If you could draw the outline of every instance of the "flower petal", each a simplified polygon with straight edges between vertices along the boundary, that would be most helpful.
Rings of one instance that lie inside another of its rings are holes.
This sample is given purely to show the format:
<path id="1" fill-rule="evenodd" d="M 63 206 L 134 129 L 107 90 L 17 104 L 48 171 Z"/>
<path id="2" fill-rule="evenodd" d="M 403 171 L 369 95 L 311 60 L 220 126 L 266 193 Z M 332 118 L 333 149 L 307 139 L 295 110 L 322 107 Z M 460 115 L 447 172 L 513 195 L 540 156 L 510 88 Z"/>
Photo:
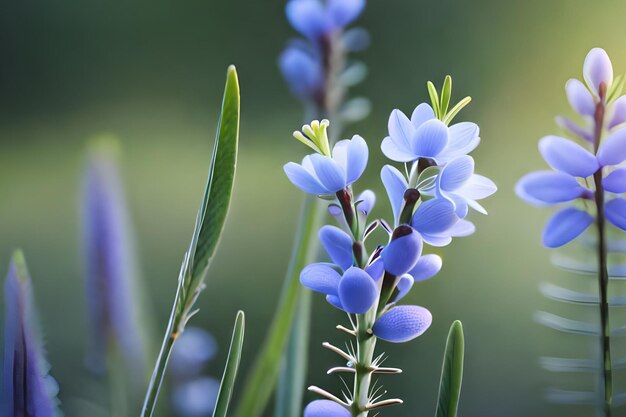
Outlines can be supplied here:
<path id="1" fill-rule="evenodd" d="M 300 274 L 300 281 L 302 285 L 314 291 L 330 295 L 338 295 L 338 288 L 341 277 L 339 273 L 328 264 L 324 263 L 315 263 L 305 267 Z"/>
<path id="2" fill-rule="evenodd" d="M 411 117 L 411 122 L 416 129 L 425 122 L 432 119 L 435 119 L 435 114 L 432 108 L 429 104 L 425 103 L 420 103 L 414 110 Z"/>
<path id="3" fill-rule="evenodd" d="M 378 298 L 378 289 L 371 276 L 363 270 L 356 267 L 350 267 L 344 274 L 339 284 L 339 298 L 344 311 L 353 314 L 364 314 L 369 310 Z"/>
<path id="4" fill-rule="evenodd" d="M 364 139 L 358 135 L 354 135 L 352 139 L 348 141 L 346 174 L 347 184 L 350 185 L 360 178 L 366 168 L 368 160 L 368 148 Z"/>
<path id="5" fill-rule="evenodd" d="M 402 225 L 394 231 L 394 234 L 401 230 L 402 235 L 393 239 L 383 250 L 381 254 L 383 261 L 385 270 L 396 276 L 400 276 L 406 273 L 414 267 L 420 257 L 422 249 L 422 238 L 417 232 L 408 226 Z"/>
<path id="6" fill-rule="evenodd" d="M 608 125 L 608 128 L 611 129 L 621 124 L 626 122 L 626 95 L 620 97 L 614 101 L 611 105 L 612 116 Z"/>
<path id="7" fill-rule="evenodd" d="M 293 162 L 286 163 L 283 168 L 285 173 L 290 181 L 297 187 L 303 191 L 312 194 L 325 194 L 327 191 L 317 179 L 302 166 Z"/>
<path id="8" fill-rule="evenodd" d="M 561 203 L 573 200 L 584 195 L 587 190 L 578 183 L 575 178 L 567 174 L 561 172 L 545 171 L 540 171 L 528 174 L 521 178 L 518 182 L 515 188 L 516 194 L 522 199 L 528 203 L 533 205 L 542 206 Z"/>
<path id="9" fill-rule="evenodd" d="M 493 194 L 497 191 L 497 187 L 493 181 L 488 178 L 474 173 L 470 178 L 456 193 L 470 200 L 479 200 L 487 197 Z"/>
<path id="10" fill-rule="evenodd" d="M 602 166 L 617 165 L 626 160 L 626 128 L 621 128 L 605 138 L 601 144 L 597 153 L 597 158 Z"/>
<path id="11" fill-rule="evenodd" d="M 357 210 L 365 214 L 369 214 L 375 205 L 376 197 L 375 193 L 371 190 L 368 189 L 363 191 L 357 198 L 355 201 L 358 203 Z"/>
<path id="12" fill-rule="evenodd" d="M 412 287 L 415 281 L 413 277 L 409 274 L 404 274 L 397 283 L 396 287 L 398 291 L 397 295 L 393 300 L 393 302 L 397 302 L 406 296 Z"/>
<path id="13" fill-rule="evenodd" d="M 401 147 L 411 148 L 411 140 L 415 133 L 416 129 L 411 122 L 403 112 L 395 108 L 391 113 L 388 122 L 388 129 L 390 137 Z"/>
<path id="14" fill-rule="evenodd" d="M 377 281 L 383 277 L 385 271 L 384 268 L 384 264 L 382 258 L 378 257 L 364 269 L 371 276 L 374 281 Z"/>
<path id="15" fill-rule="evenodd" d="M 617 227 L 623 230 L 626 230 L 626 201 L 622 198 L 616 198 L 606 203 L 605 208 L 605 212 L 607 220 L 612 224 Z"/>
<path id="16" fill-rule="evenodd" d="M 574 176 L 585 178 L 591 175 L 598 170 L 599 166 L 598 162 L 595 156 L 581 146 L 570 140 L 557 136 L 545 136 L 539 142 L 539 150 L 545 161 L 554 169 L 568 174 Z"/>
<path id="17" fill-rule="evenodd" d="M 577 237 L 586 230 L 589 225 L 593 222 L 593 217 L 586 212 L 572 207 L 566 207 L 556 212 L 548 221 L 544 229 L 543 238 L 543 243 L 545 247 L 552 248 L 556 248 L 564 245 Z"/>
<path id="18" fill-rule="evenodd" d="M 472 222 L 465 220 L 459 220 L 456 224 L 449 229 L 448 232 L 452 237 L 465 237 L 471 235 L 475 232 L 476 228 Z M 486 215 L 486 212 L 482 213 Z"/>
<path id="19" fill-rule="evenodd" d="M 399 143 L 391 137 L 385 137 L 381 144 L 381 150 L 385 156 L 391 160 L 398 162 L 410 162 L 419 159 L 409 147 L 403 143 Z"/>
<path id="20" fill-rule="evenodd" d="M 599 87 L 601 83 L 605 83 L 607 90 L 613 80 L 613 71 L 612 64 L 605 50 L 601 48 L 593 48 L 588 54 L 585 59 L 583 67 L 583 76 L 585 81 L 594 94 L 598 96 Z"/>
<path id="21" fill-rule="evenodd" d="M 602 181 L 603 186 L 605 190 L 610 192 L 617 193 L 626 193 L 626 167 L 621 167 L 616 169 L 607 175 Z"/>
<path id="22" fill-rule="evenodd" d="M 421 233 L 424 242 L 431 246 L 436 247 L 442 247 L 446 246 L 451 243 L 452 239 L 451 235 L 447 234 L 433 234 Z"/>
<path id="23" fill-rule="evenodd" d="M 411 139 L 411 148 L 413 152 L 421 157 L 436 157 L 445 148 L 448 143 L 449 138 L 448 131 L 448 127 L 442 122 L 436 119 L 432 119 L 425 122 L 419 126 Z"/>
<path id="24" fill-rule="evenodd" d="M 459 156 L 466 155 L 477 147 L 480 142 L 479 131 L 479 127 L 475 123 L 467 122 L 462 122 L 450 126 L 448 130 L 449 134 L 449 141 L 447 146 L 441 154 L 437 156 L 437 160 L 447 161 L 451 160 Z"/>
<path id="25" fill-rule="evenodd" d="M 438 184 L 440 189 L 444 191 L 455 191 L 461 187 L 470 179 L 474 172 L 474 161 L 472 157 L 465 155 L 453 160 L 444 166 L 438 177 Z"/>
<path id="26" fill-rule="evenodd" d="M 315 400 L 307 405 L 304 411 L 304 417 L 350 417 L 351 413 L 345 408 L 339 404 L 333 401 L 327 400 Z"/>
<path id="27" fill-rule="evenodd" d="M 357 18 L 362 11 L 365 5 L 365 0 L 328 0 L 326 6 L 335 28 L 343 28 Z"/>
<path id="28" fill-rule="evenodd" d="M 391 204 L 394 217 L 394 224 L 398 225 L 398 220 L 404 199 L 404 195 L 408 187 L 407 181 L 402 173 L 394 167 L 386 164 L 381 170 L 381 179 L 386 190 Z"/>
<path id="29" fill-rule="evenodd" d="M 424 281 L 431 278 L 439 272 L 442 266 L 442 259 L 438 255 L 432 254 L 428 254 L 420 257 L 417 263 L 413 269 L 409 273 L 413 278 L 416 282 Z"/>
<path id="30" fill-rule="evenodd" d="M 326 301 L 335 307 L 341 310 L 343 310 L 343 307 L 341 303 L 339 296 L 333 295 L 327 295 L 326 297 Z"/>
<path id="31" fill-rule="evenodd" d="M 346 172 L 341 168 L 337 162 L 330 158 L 319 154 L 310 154 L 310 160 L 312 164 L 319 182 L 323 185 L 327 194 L 333 194 L 341 190 L 346 187 Z"/>
<path id="32" fill-rule="evenodd" d="M 336 226 L 326 225 L 319 230 L 319 239 L 333 262 L 343 269 L 344 271 L 353 265 L 353 242 L 351 237 L 345 232 Z"/>
<path id="33" fill-rule="evenodd" d="M 561 116 L 557 116 L 555 119 L 556 124 L 563 129 L 568 130 L 575 135 L 588 142 L 593 142 L 592 135 L 589 131 L 589 127 L 582 127 L 575 123 L 571 120 L 565 117 Z"/>
<path id="34" fill-rule="evenodd" d="M 419 306 L 414 306 L 407 305 L 403 306 L 398 306 L 391 309 L 380 317 L 375 323 L 372 329 L 374 334 L 379 338 L 394 343 L 400 343 L 409 341 L 423 334 L 430 326 L 432 322 L 432 314 L 426 309 Z"/>
<path id="35" fill-rule="evenodd" d="M 303 98 L 307 98 L 320 88 L 323 82 L 323 72 L 319 59 L 307 51 L 300 47 L 294 46 L 288 46 L 279 57 L 279 66 L 284 78 L 292 91 L 297 96 Z"/>
<path id="36" fill-rule="evenodd" d="M 435 198 L 422 203 L 415 212 L 412 219 L 412 225 L 414 229 L 423 234 L 439 234 L 446 231 L 456 223 L 459 219 L 455 212 L 455 207 L 451 202 L 443 198 Z"/>
<path id="37" fill-rule="evenodd" d="M 571 79 L 566 82 L 565 89 L 568 100 L 572 108 L 579 114 L 583 116 L 593 116 L 595 112 L 595 104 L 592 95 L 583 83 L 576 79 Z"/>
<path id="38" fill-rule="evenodd" d="M 294 29 L 306 37 L 311 39 L 315 39 L 330 30 L 330 23 L 326 10 L 319 0 L 290 0 L 286 6 L 286 15 L 289 22 Z"/>

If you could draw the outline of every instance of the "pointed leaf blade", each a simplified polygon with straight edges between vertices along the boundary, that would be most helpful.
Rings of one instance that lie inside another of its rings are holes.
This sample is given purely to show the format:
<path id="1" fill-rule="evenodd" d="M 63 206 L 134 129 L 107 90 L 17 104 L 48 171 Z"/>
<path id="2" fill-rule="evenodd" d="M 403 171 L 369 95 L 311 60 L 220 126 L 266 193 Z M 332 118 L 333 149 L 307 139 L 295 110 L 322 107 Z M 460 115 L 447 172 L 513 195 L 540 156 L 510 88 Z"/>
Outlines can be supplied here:
<path id="1" fill-rule="evenodd" d="M 447 340 L 439 390 L 439 398 L 436 413 L 436 417 L 456 417 L 460 396 L 463 374 L 464 350 L 464 335 L 461 322 L 457 320 L 451 325 Z"/>
<path id="2" fill-rule="evenodd" d="M 240 310 L 237 314 L 232 336 L 231 343 L 225 368 L 219 390 L 215 409 L 212 417 L 226 417 L 228 408 L 233 391 L 237 373 L 240 362 L 244 338 L 245 328 L 245 314 Z"/>

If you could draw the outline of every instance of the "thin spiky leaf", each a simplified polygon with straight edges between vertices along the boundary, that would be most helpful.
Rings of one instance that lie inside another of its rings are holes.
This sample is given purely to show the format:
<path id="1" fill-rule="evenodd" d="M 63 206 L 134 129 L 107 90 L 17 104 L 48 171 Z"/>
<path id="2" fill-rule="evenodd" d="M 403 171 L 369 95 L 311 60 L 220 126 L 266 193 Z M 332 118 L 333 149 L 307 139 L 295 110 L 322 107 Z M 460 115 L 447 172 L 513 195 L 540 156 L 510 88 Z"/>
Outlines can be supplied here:
<path id="1" fill-rule="evenodd" d="M 240 362 L 243 345 L 245 329 L 245 314 L 240 310 L 237 314 L 228 355 L 224 372 L 220 385 L 213 417 L 226 417 L 228 408 L 233 391 L 236 377 Z"/>
<path id="2" fill-rule="evenodd" d="M 461 389 L 463 373 L 464 351 L 464 339 L 463 328 L 461 322 L 457 320 L 451 325 L 447 339 L 445 352 L 439 389 L 438 401 L 436 413 L 436 417 L 455 417 L 457 413 Z"/>

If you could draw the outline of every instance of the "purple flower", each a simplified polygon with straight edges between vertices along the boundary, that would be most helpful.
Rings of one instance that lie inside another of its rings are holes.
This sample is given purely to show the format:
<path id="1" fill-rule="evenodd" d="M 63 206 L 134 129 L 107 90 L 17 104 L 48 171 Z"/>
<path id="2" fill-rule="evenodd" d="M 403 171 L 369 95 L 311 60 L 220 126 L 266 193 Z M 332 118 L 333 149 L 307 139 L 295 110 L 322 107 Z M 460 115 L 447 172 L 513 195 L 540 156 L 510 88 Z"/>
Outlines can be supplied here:
<path id="1" fill-rule="evenodd" d="M 140 327 L 138 321 L 137 302 L 134 291 L 136 272 L 133 256 L 133 249 L 129 234 L 129 222 L 113 143 L 103 142 L 96 146 L 89 156 L 83 188 L 83 239 L 85 250 L 85 274 L 87 298 L 91 322 L 92 341 L 89 363 L 93 370 L 103 373 L 106 362 L 105 356 L 107 346 L 115 345 L 119 348 L 127 366 L 133 370 L 132 374 L 138 376 L 139 383 L 143 374 L 144 358 Z"/>
<path id="2" fill-rule="evenodd" d="M 378 338 L 395 343 L 400 343 L 409 341 L 423 334 L 430 326 L 432 322 L 432 314 L 426 309 L 419 306 L 404 305 L 394 307 L 380 317 L 375 323 L 372 329 L 374 333 Z"/>
<path id="3" fill-rule="evenodd" d="M 367 145 L 361 136 L 355 135 L 352 139 L 348 139 L 337 142 L 332 151 L 332 156 L 328 156 L 317 153 L 305 156 L 301 164 L 290 162 L 284 165 L 284 170 L 290 181 L 299 188 L 308 193 L 317 195 L 328 194 L 334 194 L 352 184 L 363 174 L 368 160 L 368 149 Z"/>
<path id="4" fill-rule="evenodd" d="M 412 162 L 422 158 L 427 158 L 442 164 L 462 155 L 465 155 L 477 147 L 480 141 L 478 125 L 470 122 L 463 122 L 455 124 L 449 127 L 435 117 L 435 113 L 430 105 L 423 103 L 415 108 L 410 120 L 404 113 L 397 109 L 392 111 L 388 124 L 389 136 L 383 139 L 381 146 L 382 151 L 389 159 L 399 162 Z"/>
<path id="5" fill-rule="evenodd" d="M 328 400 L 315 400 L 308 404 L 304 411 L 304 417 L 350 417 L 351 413 L 346 408 L 339 404 L 335 402 Z"/>
<path id="6" fill-rule="evenodd" d="M 324 85 L 324 75 L 321 61 L 317 53 L 313 52 L 296 43 L 288 46 L 279 57 L 279 66 L 284 78 L 295 96 L 305 99 L 313 97 L 319 94 Z"/>
<path id="7" fill-rule="evenodd" d="M 286 14 L 289 21 L 293 28 L 304 36 L 312 40 L 316 40 L 320 38 L 342 29 L 356 19 L 363 9 L 365 5 L 365 0 L 328 0 L 324 2 L 317 0 L 291 0 L 287 3 L 286 10 Z"/>
<path id="8" fill-rule="evenodd" d="M 58 389 L 56 382 L 48 374 L 48 366 L 44 357 L 41 341 L 37 332 L 36 316 L 30 279 L 23 256 L 20 252 L 16 252 L 13 257 L 5 283 L 5 314 L 4 337 L 4 355 L 2 363 L 2 388 L 0 392 L 0 416 L 5 417 L 31 416 L 38 417 L 53 417 L 57 415 L 57 403 L 56 396 Z"/>
<path id="9" fill-rule="evenodd" d="M 422 251 L 422 237 L 414 229 L 407 225 L 402 225 L 394 230 L 393 236 L 391 241 L 383 250 L 381 254 L 385 270 L 396 276 L 402 276 L 414 268 L 417 263 Z"/>
<path id="10" fill-rule="evenodd" d="M 177 414 L 182 417 L 208 417 L 213 415 L 220 386 L 219 380 L 209 377 L 203 377 L 179 383 L 172 389 L 172 404 Z"/>

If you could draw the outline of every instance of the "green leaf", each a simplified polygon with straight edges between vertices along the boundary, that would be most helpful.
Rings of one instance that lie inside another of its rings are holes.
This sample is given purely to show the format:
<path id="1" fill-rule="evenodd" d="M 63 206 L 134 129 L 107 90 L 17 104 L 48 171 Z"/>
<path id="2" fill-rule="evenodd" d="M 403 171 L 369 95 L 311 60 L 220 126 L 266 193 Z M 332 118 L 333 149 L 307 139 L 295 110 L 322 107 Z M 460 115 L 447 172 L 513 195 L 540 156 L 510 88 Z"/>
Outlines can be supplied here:
<path id="1" fill-rule="evenodd" d="M 438 94 L 436 88 L 432 82 L 428 80 L 427 85 L 427 87 L 433 109 L 435 113 L 435 115 L 437 119 L 441 119 L 440 111 L 440 107 Z"/>
<path id="2" fill-rule="evenodd" d="M 237 314 L 232 336 L 230 347 L 222 379 L 219 390 L 213 417 L 226 417 L 228 408 L 233 391 L 237 373 L 240 362 L 244 338 L 245 326 L 245 314 L 240 310 Z"/>
<path id="3" fill-rule="evenodd" d="M 440 106 L 440 111 L 441 119 L 445 117 L 448 109 L 451 97 L 452 80 L 450 74 L 445 77 L 444 83 L 442 88 Z"/>
<path id="4" fill-rule="evenodd" d="M 271 327 L 256 358 L 255 363 L 247 378 L 246 384 L 236 412 L 236 417 L 259 417 L 265 409 L 274 389 L 278 374 L 281 359 L 289 334 L 298 305 L 298 295 L 300 291 L 299 273 L 307 264 L 313 261 L 318 246 L 317 241 L 317 234 L 324 211 L 322 201 L 312 196 L 307 196 L 303 208 L 290 264 L 285 280 L 280 302 L 275 312 Z"/>
<path id="5" fill-rule="evenodd" d="M 436 417 L 455 417 L 457 413 L 461 389 L 463 374 L 464 350 L 464 336 L 461 322 L 457 320 L 451 326 L 448 335 L 443 363 L 439 391 L 438 403 L 436 413 Z"/>
<path id="6" fill-rule="evenodd" d="M 620 96 L 623 90 L 624 86 L 624 76 L 621 74 L 614 79 L 609 90 L 607 94 L 607 103 L 610 103 L 616 99 Z"/>
<path id="7" fill-rule="evenodd" d="M 466 106 L 471 102 L 471 97 L 467 96 L 457 103 L 443 119 L 443 122 L 447 125 L 449 125 L 457 114 Z"/>
<path id="8" fill-rule="evenodd" d="M 215 252 L 226 218 L 233 188 L 238 148 L 240 108 L 240 94 L 237 73 L 234 66 L 229 66 L 227 73 L 227 77 L 218 129 L 206 186 L 201 205 L 196 222 L 192 244 L 196 243 L 190 249 L 192 265 L 189 285 L 193 291 L 201 285 L 206 275 L 210 261 Z"/>

